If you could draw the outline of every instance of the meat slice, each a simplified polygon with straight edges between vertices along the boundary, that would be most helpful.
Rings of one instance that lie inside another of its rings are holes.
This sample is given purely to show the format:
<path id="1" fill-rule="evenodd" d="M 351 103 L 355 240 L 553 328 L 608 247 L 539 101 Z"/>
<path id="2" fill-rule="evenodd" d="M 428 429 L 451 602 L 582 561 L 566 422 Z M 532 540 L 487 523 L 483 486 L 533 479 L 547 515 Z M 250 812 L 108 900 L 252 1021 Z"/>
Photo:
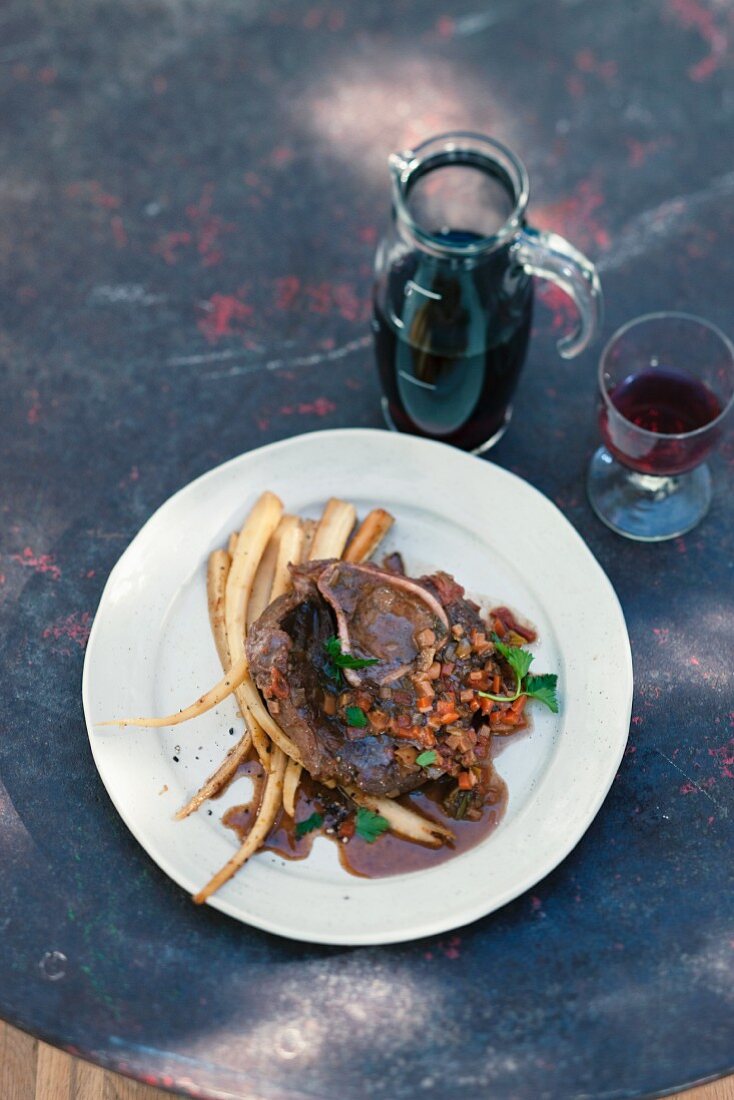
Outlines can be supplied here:
<path id="1" fill-rule="evenodd" d="M 373 794 L 393 794 L 412 789 L 425 780 L 422 770 L 395 755 L 396 741 L 392 738 L 366 730 L 366 735 L 355 739 L 349 735 L 350 729 L 339 716 L 327 714 L 324 706 L 325 698 L 335 699 L 338 691 L 326 653 L 326 641 L 337 633 L 334 613 L 314 587 L 305 595 L 306 578 L 302 578 L 296 590 L 277 599 L 252 626 L 247 641 L 247 651 L 252 672 L 269 708 L 284 731 L 297 745 L 307 769 L 316 780 L 354 786 Z"/>
<path id="2" fill-rule="evenodd" d="M 475 606 L 463 599 L 463 589 L 444 573 L 414 580 L 375 566 L 328 561 L 292 567 L 294 590 L 274 601 L 250 629 L 246 648 L 251 670 L 273 716 L 298 747 L 309 773 L 319 781 L 356 786 L 367 793 L 395 795 L 423 784 L 430 773 L 414 761 L 421 752 L 436 745 L 441 754 L 433 774 L 456 773 L 466 762 L 476 738 L 461 739 L 456 732 L 471 725 L 471 714 L 456 718 L 444 741 L 417 708 L 427 691 L 429 668 L 437 668 L 443 646 L 451 653 L 456 643 L 451 627 L 460 622 L 462 632 L 484 629 Z M 453 687 L 473 666 L 470 656 L 462 666 L 452 655 Z M 349 659 L 377 662 L 366 667 L 348 668 Z M 335 664 L 333 638 L 339 639 Z"/>
<path id="3" fill-rule="evenodd" d="M 449 624 L 445 609 L 429 590 L 414 581 L 368 564 L 356 565 L 335 561 L 320 572 L 317 582 L 318 589 L 334 611 L 342 652 L 360 658 L 377 658 L 379 664 L 357 671 L 345 668 L 344 676 L 354 687 L 366 680 L 379 684 L 392 683 L 411 671 L 428 668 L 448 634 Z"/>

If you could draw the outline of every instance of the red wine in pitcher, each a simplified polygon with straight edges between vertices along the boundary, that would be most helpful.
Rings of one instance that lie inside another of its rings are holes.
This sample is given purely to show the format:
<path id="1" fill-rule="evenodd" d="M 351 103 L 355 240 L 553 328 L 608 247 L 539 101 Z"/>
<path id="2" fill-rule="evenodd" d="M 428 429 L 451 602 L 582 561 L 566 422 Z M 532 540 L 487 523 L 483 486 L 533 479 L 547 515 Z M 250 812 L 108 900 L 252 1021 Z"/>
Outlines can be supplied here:
<path id="1" fill-rule="evenodd" d="M 376 304 L 373 324 L 376 341 L 376 356 L 385 399 L 386 413 L 396 429 L 437 439 L 470 450 L 481 449 L 499 437 L 509 419 L 510 404 L 526 354 L 532 318 L 532 281 L 522 270 L 509 264 L 506 248 L 500 248 L 473 267 L 452 269 L 418 249 L 404 255 L 390 270 L 387 302 L 400 304 L 400 315 L 386 316 Z M 435 235 L 448 243 L 478 239 L 476 234 L 447 230 Z"/>
<path id="2" fill-rule="evenodd" d="M 478 453 L 497 443 L 510 420 L 512 400 L 525 357 L 530 334 L 533 302 L 533 275 L 551 279 L 563 288 L 578 308 L 579 325 L 558 343 L 559 352 L 568 359 L 582 352 L 598 327 L 602 291 L 593 265 L 559 235 L 538 230 L 527 224 L 528 178 L 524 167 L 512 151 L 485 135 L 455 130 L 388 157 L 392 186 L 392 224 L 378 244 L 375 260 L 374 315 L 375 348 L 383 393 L 383 411 L 392 428 L 439 440 Z"/>

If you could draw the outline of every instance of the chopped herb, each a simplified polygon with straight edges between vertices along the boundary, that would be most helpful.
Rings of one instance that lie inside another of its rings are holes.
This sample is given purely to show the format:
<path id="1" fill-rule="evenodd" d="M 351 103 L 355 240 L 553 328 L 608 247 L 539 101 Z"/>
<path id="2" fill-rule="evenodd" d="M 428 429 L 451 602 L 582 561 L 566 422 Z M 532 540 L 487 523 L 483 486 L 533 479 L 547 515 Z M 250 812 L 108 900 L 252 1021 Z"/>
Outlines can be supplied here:
<path id="1" fill-rule="evenodd" d="M 462 820 L 465 816 L 470 804 L 471 796 L 471 792 L 463 792 L 458 796 L 456 803 L 455 818 L 458 820 Z"/>
<path id="2" fill-rule="evenodd" d="M 363 728 L 367 726 L 368 722 L 365 712 L 359 706 L 347 706 L 346 713 L 347 723 L 349 727 L 358 728 Z"/>
<path id="3" fill-rule="evenodd" d="M 295 835 L 298 840 L 305 835 L 319 828 L 323 823 L 323 817 L 319 812 L 314 812 L 310 817 L 297 823 L 295 827 Z"/>
<path id="4" fill-rule="evenodd" d="M 497 651 L 512 669 L 516 678 L 516 690 L 512 696 L 502 696 L 480 691 L 476 693 L 480 696 L 498 702 L 513 702 L 522 696 L 537 699 L 548 707 L 553 713 L 557 713 L 559 708 L 556 689 L 558 678 L 556 674 L 529 675 L 529 669 L 534 657 L 529 651 L 519 648 L 506 645 L 494 634 L 492 638 Z"/>
<path id="5" fill-rule="evenodd" d="M 380 663 L 376 658 L 356 658 L 350 655 L 342 652 L 341 643 L 340 639 L 336 636 L 332 636 L 325 642 L 325 650 L 333 665 L 338 669 L 360 669 Z"/>
<path id="6" fill-rule="evenodd" d="M 434 764 L 437 759 L 437 752 L 434 750 L 430 750 L 422 753 L 416 757 L 415 763 L 421 767 L 428 767 Z"/>
<path id="7" fill-rule="evenodd" d="M 372 843 L 376 840 L 385 832 L 389 829 L 389 822 L 384 817 L 365 808 L 361 807 L 357 809 L 355 827 L 356 834 L 368 843 Z"/>

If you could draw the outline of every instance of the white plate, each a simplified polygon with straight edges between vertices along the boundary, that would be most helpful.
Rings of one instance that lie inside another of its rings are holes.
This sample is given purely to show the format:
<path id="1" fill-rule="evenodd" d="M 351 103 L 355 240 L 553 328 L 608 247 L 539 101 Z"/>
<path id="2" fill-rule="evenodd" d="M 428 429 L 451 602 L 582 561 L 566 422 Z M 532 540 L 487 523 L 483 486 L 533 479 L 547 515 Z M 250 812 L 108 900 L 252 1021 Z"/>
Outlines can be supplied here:
<path id="1" fill-rule="evenodd" d="M 439 443 L 375 430 L 337 430 L 304 435 L 244 454 L 196 480 L 167 501 L 144 526 L 114 568 L 102 596 L 87 649 L 83 681 L 84 708 L 95 765 L 119 813 L 153 860 L 186 891 L 194 893 L 233 853 L 238 841 L 219 819 L 228 806 L 247 801 L 246 779 L 238 780 L 223 797 L 181 823 L 172 815 L 215 767 L 241 730 L 232 699 L 191 723 L 163 730 L 95 728 L 93 723 L 121 715 L 170 713 L 191 701 L 221 676 L 208 625 L 205 586 L 206 556 L 237 528 L 261 491 L 268 488 L 280 495 L 289 511 L 315 516 L 332 494 L 354 501 L 361 515 L 377 503 L 391 510 L 397 521 L 384 550 L 401 549 L 410 575 L 439 567 L 453 574 L 471 592 L 516 608 L 539 627 L 536 669 L 559 672 L 560 715 L 534 706 L 533 732 L 507 745 L 497 765 L 509 788 L 509 806 L 500 826 L 480 845 L 432 869 L 375 880 L 357 879 L 341 869 L 333 843 L 319 837 L 306 861 L 287 862 L 270 853 L 259 853 L 209 904 L 247 923 L 294 939 L 335 944 L 370 944 L 400 941 L 449 930 L 493 911 L 535 884 L 568 854 L 596 815 L 615 775 L 628 735 L 632 692 L 631 652 L 623 616 L 612 586 L 584 543 L 554 505 L 517 476 Z"/>

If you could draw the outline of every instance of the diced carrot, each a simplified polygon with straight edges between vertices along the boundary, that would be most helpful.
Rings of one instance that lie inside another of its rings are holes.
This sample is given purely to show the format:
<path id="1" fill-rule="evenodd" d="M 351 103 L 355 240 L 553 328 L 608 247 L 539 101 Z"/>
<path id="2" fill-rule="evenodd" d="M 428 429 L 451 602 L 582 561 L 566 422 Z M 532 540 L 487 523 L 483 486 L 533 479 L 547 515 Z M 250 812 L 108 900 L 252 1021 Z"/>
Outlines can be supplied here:
<path id="1" fill-rule="evenodd" d="M 373 699 L 367 692 L 356 692 L 354 700 L 355 705 L 364 711 L 365 713 L 369 711 L 373 705 Z"/>
<path id="2" fill-rule="evenodd" d="M 459 719 L 459 715 L 457 711 L 453 710 L 449 712 L 441 715 L 441 725 L 447 725 L 452 723 Z"/>
<path id="3" fill-rule="evenodd" d="M 471 790 L 476 782 L 471 772 L 461 772 L 458 777 L 458 787 L 462 790 Z"/>
<path id="4" fill-rule="evenodd" d="M 495 674 L 493 678 L 492 685 L 492 694 L 499 694 L 501 687 L 501 678 L 499 674 Z"/>
<path id="5" fill-rule="evenodd" d="M 493 629 L 496 634 L 501 638 L 505 636 L 506 631 L 506 627 L 503 621 L 499 617 L 495 617 L 493 625 Z"/>
<path id="6" fill-rule="evenodd" d="M 436 712 L 441 715 L 449 712 L 453 710 L 454 706 L 453 702 L 446 699 L 438 699 L 435 705 Z"/>
<path id="7" fill-rule="evenodd" d="M 523 641 L 532 643 L 536 640 L 537 635 L 533 628 L 519 623 L 511 610 L 505 607 L 493 608 L 490 613 L 501 620 L 506 623 L 510 631 L 517 634 L 522 637 Z"/>
<path id="8" fill-rule="evenodd" d="M 483 715 L 488 715 L 492 710 L 494 705 L 494 701 L 483 696 L 480 700 L 480 704 L 481 710 Z"/>
<path id="9" fill-rule="evenodd" d="M 421 696 L 416 703 L 416 709 L 421 713 L 430 713 L 433 707 L 432 698 L 425 696 Z"/>
<path id="10" fill-rule="evenodd" d="M 496 724 L 502 727 L 512 727 L 516 726 L 519 720 L 519 715 L 515 714 L 510 707 L 503 711 L 493 712 L 490 716 L 490 723 L 495 724 L 495 714 L 497 718 Z"/>

